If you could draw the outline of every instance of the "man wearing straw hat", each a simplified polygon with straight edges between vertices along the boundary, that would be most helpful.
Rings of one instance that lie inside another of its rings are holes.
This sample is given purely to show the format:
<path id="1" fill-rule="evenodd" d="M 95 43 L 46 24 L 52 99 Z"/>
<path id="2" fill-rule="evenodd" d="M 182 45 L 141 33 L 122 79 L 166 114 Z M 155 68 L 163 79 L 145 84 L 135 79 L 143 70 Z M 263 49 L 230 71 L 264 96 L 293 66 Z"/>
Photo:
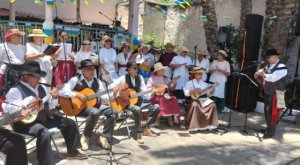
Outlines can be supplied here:
<path id="1" fill-rule="evenodd" d="M 20 65 L 24 63 L 25 63 L 25 57 L 26 51 L 25 47 L 21 44 L 22 38 L 23 35 L 26 34 L 18 29 L 10 29 L 6 31 L 5 38 L 5 42 L 0 44 L 0 91 L 4 90 L 2 94 L 4 95 L 8 91 L 10 87 L 17 83 L 20 78 L 20 74 L 18 70 L 16 65 Z M 4 79 L 5 76 L 8 79 Z"/>
<path id="2" fill-rule="evenodd" d="M 207 79 L 207 73 L 209 72 L 210 64 L 209 60 L 206 58 L 208 55 L 207 51 L 205 51 L 207 50 L 202 48 L 198 51 L 197 56 L 196 63 L 193 62 L 196 66 L 204 70 L 202 77 L 203 81 L 206 81 Z"/>
<path id="3" fill-rule="evenodd" d="M 179 55 L 174 57 L 171 62 L 169 66 L 173 68 L 174 68 L 173 77 L 176 77 L 180 75 L 180 77 L 177 81 L 177 82 L 174 92 L 173 90 L 173 94 L 178 98 L 176 99 L 184 99 L 184 97 L 183 88 L 185 84 L 189 79 L 189 73 L 188 69 L 192 64 L 192 59 L 188 55 L 189 50 L 185 47 L 182 47 L 179 51 Z"/>
<path id="4" fill-rule="evenodd" d="M 52 84 L 52 68 L 53 68 L 52 64 L 52 60 L 55 60 L 58 56 L 60 54 L 61 50 L 60 50 L 53 54 L 49 55 L 47 55 L 43 53 L 45 49 L 46 49 L 48 45 L 43 43 L 44 38 L 48 35 L 44 34 L 42 29 L 33 29 L 32 33 L 29 36 L 28 34 L 29 40 L 29 41 L 26 45 L 27 52 L 25 58 L 26 61 L 37 61 L 40 65 L 41 70 L 47 73 L 45 77 L 41 77 L 41 80 L 39 80 L 43 83 Z"/>

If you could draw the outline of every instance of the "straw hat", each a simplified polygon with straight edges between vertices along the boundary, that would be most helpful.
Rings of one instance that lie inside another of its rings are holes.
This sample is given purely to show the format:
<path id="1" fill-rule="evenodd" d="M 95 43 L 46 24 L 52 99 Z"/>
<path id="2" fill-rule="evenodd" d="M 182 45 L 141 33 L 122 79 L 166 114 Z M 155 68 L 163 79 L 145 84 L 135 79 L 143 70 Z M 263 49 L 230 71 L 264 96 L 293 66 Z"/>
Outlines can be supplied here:
<path id="1" fill-rule="evenodd" d="M 7 38 L 13 35 L 21 35 L 22 36 L 26 34 L 18 29 L 8 29 L 6 32 L 5 38 Z"/>
<path id="2" fill-rule="evenodd" d="M 82 43 L 82 45 L 91 45 L 91 42 L 88 40 L 84 40 Z"/>
<path id="3" fill-rule="evenodd" d="M 103 42 L 108 40 L 112 40 L 111 39 L 108 35 L 104 35 L 102 38 L 102 40 Z"/>
<path id="4" fill-rule="evenodd" d="M 199 73 L 204 73 L 204 70 L 201 68 L 197 67 L 193 67 L 192 69 L 193 70 L 189 72 L 192 74 Z"/>
<path id="5" fill-rule="evenodd" d="M 174 48 L 175 47 L 171 42 L 167 42 L 164 47 L 166 47 L 164 48 L 170 47 Z"/>
<path id="6" fill-rule="evenodd" d="M 144 44 L 142 44 L 139 49 L 140 52 L 143 48 L 144 49 L 150 50 L 150 47 L 148 45 Z"/>
<path id="7" fill-rule="evenodd" d="M 154 72 L 165 69 L 166 68 L 168 67 L 161 65 L 163 64 L 159 62 L 154 64 L 154 68 L 153 72 Z"/>
<path id="8" fill-rule="evenodd" d="M 207 56 L 208 55 L 206 49 L 202 48 L 198 51 L 197 55 L 203 55 Z"/>
<path id="9" fill-rule="evenodd" d="M 41 29 L 33 29 L 31 34 L 27 36 L 30 37 L 46 37 L 47 35 L 43 33 L 43 30 Z"/>
<path id="10" fill-rule="evenodd" d="M 219 54 L 221 54 L 226 57 L 228 57 L 228 55 L 224 50 L 220 50 L 216 53 Z"/>
<path id="11" fill-rule="evenodd" d="M 182 46 L 180 50 L 179 48 L 179 53 L 185 52 L 189 52 L 189 51 L 184 45 L 183 48 Z"/>

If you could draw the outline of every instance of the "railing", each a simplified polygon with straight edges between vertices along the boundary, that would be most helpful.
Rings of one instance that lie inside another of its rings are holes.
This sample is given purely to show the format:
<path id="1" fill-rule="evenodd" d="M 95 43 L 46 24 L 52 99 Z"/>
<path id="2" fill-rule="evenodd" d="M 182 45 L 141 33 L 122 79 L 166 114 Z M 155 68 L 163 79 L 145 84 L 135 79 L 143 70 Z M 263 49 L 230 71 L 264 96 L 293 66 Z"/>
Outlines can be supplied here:
<path id="1" fill-rule="evenodd" d="M 57 36 L 58 38 L 58 33 L 63 29 L 68 33 L 70 40 L 70 41 L 73 45 L 73 47 L 74 51 L 78 51 L 83 40 L 88 39 L 92 41 L 96 39 L 99 41 L 103 35 L 109 35 L 113 40 L 113 44 L 114 48 L 119 46 L 121 42 L 129 42 L 129 38 L 131 37 L 131 34 L 122 30 L 118 29 L 107 29 L 95 28 L 77 25 L 57 24 L 55 24 L 52 33 L 53 42 L 56 42 Z M 28 40 L 28 39 L 27 35 L 31 33 L 33 29 L 37 28 L 42 29 L 43 27 L 42 23 L 38 22 L 20 21 L 16 21 L 0 20 L 0 32 L 1 39 L 0 37 L 0 42 L 3 42 L 4 37 L 4 33 L 7 29 L 16 28 L 26 33 L 26 34 L 22 39 L 22 44 L 25 44 Z"/>

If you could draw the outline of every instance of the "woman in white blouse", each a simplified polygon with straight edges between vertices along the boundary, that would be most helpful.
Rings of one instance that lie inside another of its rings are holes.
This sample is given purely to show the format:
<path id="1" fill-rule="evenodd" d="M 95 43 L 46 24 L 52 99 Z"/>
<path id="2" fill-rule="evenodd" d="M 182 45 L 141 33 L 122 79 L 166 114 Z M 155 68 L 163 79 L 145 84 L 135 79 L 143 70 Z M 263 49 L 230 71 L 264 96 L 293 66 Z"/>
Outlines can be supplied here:
<path id="1" fill-rule="evenodd" d="M 230 66 L 229 62 L 224 59 L 228 56 L 227 53 L 223 50 L 219 50 L 217 53 L 217 60 L 214 60 L 212 64 L 211 65 L 210 72 L 212 73 L 210 77 L 210 82 L 218 82 L 219 84 L 216 88 L 215 92 L 212 98 L 216 103 L 219 111 L 224 111 L 225 105 L 225 84 L 227 80 L 227 77 L 230 73 Z"/>
<path id="2" fill-rule="evenodd" d="M 104 80 L 110 83 L 111 83 L 118 78 L 118 77 L 117 73 L 118 69 L 117 55 L 115 49 L 111 48 L 112 44 L 112 41 L 110 37 L 108 36 L 103 36 L 102 40 L 103 44 L 103 46 L 100 50 L 100 71 Z"/>
<path id="3" fill-rule="evenodd" d="M 189 79 L 189 73 L 188 68 L 191 67 L 192 63 L 192 59 L 188 55 L 189 50 L 185 47 L 182 47 L 179 52 L 179 55 L 174 57 L 171 62 L 169 66 L 173 68 L 174 68 L 173 77 L 175 77 L 180 76 L 180 77 L 177 81 L 176 87 L 173 93 L 177 98 L 178 99 L 184 99 L 185 95 L 184 97 L 183 88 L 184 86 Z"/>
<path id="4" fill-rule="evenodd" d="M 207 49 L 200 49 L 197 54 L 197 57 L 195 65 L 200 68 L 204 70 L 205 71 L 202 76 L 202 80 L 205 81 L 207 80 L 207 74 L 209 71 L 210 67 L 210 63 L 208 59 L 206 58 L 208 55 L 207 51 L 205 50 Z"/>
<path id="5" fill-rule="evenodd" d="M 26 61 L 37 61 L 40 65 L 41 70 L 47 73 L 45 77 L 41 77 L 40 82 L 50 84 L 52 84 L 52 75 L 53 77 L 52 70 L 52 60 L 53 60 L 57 58 L 60 52 L 60 50 L 58 50 L 55 54 L 47 55 L 43 53 L 45 49 L 46 49 L 48 45 L 43 43 L 44 37 L 46 37 L 47 36 L 43 33 L 42 29 L 33 29 L 32 34 L 28 35 L 30 43 L 29 41 L 26 45 L 27 52 L 25 58 Z"/>
<path id="6" fill-rule="evenodd" d="M 126 69 L 128 61 L 135 61 L 135 56 L 132 54 L 131 54 L 130 50 L 131 48 L 129 44 L 126 43 L 124 44 L 123 45 L 120 50 L 121 50 L 121 53 L 118 54 L 117 58 L 119 66 L 118 75 L 121 76 L 126 74 L 127 73 Z"/>

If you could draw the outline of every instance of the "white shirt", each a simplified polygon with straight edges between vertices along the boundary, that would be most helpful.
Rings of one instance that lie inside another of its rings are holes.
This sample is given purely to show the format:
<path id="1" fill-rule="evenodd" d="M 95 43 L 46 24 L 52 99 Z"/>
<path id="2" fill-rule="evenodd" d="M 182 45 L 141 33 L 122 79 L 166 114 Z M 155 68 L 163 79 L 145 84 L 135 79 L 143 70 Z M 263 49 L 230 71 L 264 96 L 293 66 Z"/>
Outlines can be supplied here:
<path id="1" fill-rule="evenodd" d="M 153 54 L 148 53 L 146 54 L 138 54 L 136 58 L 136 63 L 138 64 L 140 64 L 145 63 L 143 62 L 147 59 L 152 59 L 153 60 L 153 64 L 152 65 L 154 64 L 155 60 L 154 56 L 153 55 Z"/>
<path id="2" fill-rule="evenodd" d="M 41 57 L 40 57 L 34 61 L 37 61 L 40 65 L 40 67 L 42 71 L 46 72 L 46 76 L 45 77 L 41 77 L 40 82 L 45 83 L 51 84 L 52 82 L 52 69 L 53 67 L 51 61 L 51 56 L 45 55 L 47 56 Z M 44 44 L 40 45 L 37 45 L 31 42 L 30 42 L 26 44 L 27 54 L 27 55 L 36 54 L 42 53 L 47 47 L 48 45 Z"/>
<path id="3" fill-rule="evenodd" d="M 11 88 L 7 94 L 6 96 L 6 100 L 10 103 L 16 104 L 22 106 L 26 106 L 31 103 L 35 101 L 37 99 L 34 97 L 30 96 L 23 99 L 22 96 L 22 94 L 20 90 L 16 88 Z M 3 109 L 5 113 L 13 113 L 19 110 L 21 110 L 21 107 L 17 107 L 17 106 L 7 104 L 3 103 L 5 104 L 2 104 Z M 39 95 L 38 88 L 40 86 L 38 86 L 34 88 L 27 83 L 21 80 L 20 83 L 21 83 L 27 87 L 38 96 Z M 51 100 L 51 98 L 49 98 L 48 101 L 49 103 Z M 41 99 L 43 99 L 42 97 Z"/>
<path id="4" fill-rule="evenodd" d="M 0 73 L 3 74 L 4 74 L 6 67 L 7 66 L 3 63 L 9 63 L 8 57 L 7 56 L 6 51 L 7 50 L 8 55 L 11 63 L 14 64 L 23 64 L 25 63 L 25 59 L 26 49 L 23 45 L 20 44 L 16 45 L 8 43 L 5 42 L 5 48 L 3 43 L 0 44 Z M 6 50 L 5 49 L 6 47 Z"/>
<path id="5" fill-rule="evenodd" d="M 185 65 L 189 66 L 192 65 L 192 59 L 188 56 L 184 57 L 180 55 L 178 55 L 173 58 L 170 64 L 186 64 L 174 69 L 173 76 L 174 77 L 176 77 L 180 75 L 180 77 L 177 81 L 176 88 L 174 89 L 181 90 L 182 90 L 184 86 L 189 79 L 189 73 L 188 69 Z"/>
<path id="6" fill-rule="evenodd" d="M 207 74 L 209 71 L 210 67 L 210 63 L 208 59 L 207 58 L 203 58 L 201 62 L 199 62 L 198 58 L 196 61 L 196 65 L 197 67 L 206 69 L 207 70 L 203 73 L 202 77 L 202 80 L 205 81 L 207 80 Z"/>
<path id="7" fill-rule="evenodd" d="M 78 62 L 80 63 L 82 61 L 88 59 L 92 60 L 93 63 L 96 63 L 98 59 L 98 56 L 92 52 L 90 51 L 91 52 L 87 52 L 79 51 L 76 55 L 74 61 L 75 63 Z"/>
<path id="8" fill-rule="evenodd" d="M 118 63 L 121 65 L 126 65 L 130 59 L 132 55 L 130 52 L 128 53 L 126 59 L 124 53 L 122 52 L 118 54 L 117 59 Z M 119 76 L 121 76 L 127 74 L 126 67 L 119 67 L 119 72 L 118 70 Z"/>
<path id="9" fill-rule="evenodd" d="M 195 79 L 192 80 L 188 81 L 185 85 L 183 89 L 184 91 L 185 96 L 190 96 L 190 91 L 196 89 L 204 89 L 208 87 L 210 85 L 202 80 L 198 81 Z M 206 92 L 207 94 L 211 91 L 207 90 Z"/>
<path id="10" fill-rule="evenodd" d="M 81 74 L 78 80 L 78 76 L 72 77 L 68 82 L 64 84 L 63 88 L 60 90 L 59 90 L 58 94 L 59 96 L 68 97 L 66 98 L 74 97 L 76 96 L 76 92 L 74 91 L 73 90 L 76 85 L 78 81 L 80 81 L 84 80 L 87 84 L 89 88 L 91 88 L 94 81 L 94 79 L 90 80 L 92 81 L 87 81 L 87 80 L 83 78 L 85 77 L 82 75 Z M 97 80 L 99 85 L 98 92 L 104 92 L 105 90 L 105 89 L 102 83 L 98 78 Z M 100 98 L 107 101 L 108 100 L 109 100 L 108 94 L 104 94 L 106 95 L 102 95 Z"/>
<path id="11" fill-rule="evenodd" d="M 283 69 L 281 70 L 277 70 L 275 71 L 271 74 L 265 74 L 266 78 L 265 76 L 264 80 L 270 82 L 275 82 L 279 80 L 285 76 L 287 75 L 287 69 Z M 279 61 L 279 60 L 274 64 L 270 64 L 269 68 L 267 68 L 267 70 L 268 72 L 272 70 Z M 278 67 L 278 68 L 285 67 L 287 66 L 283 64 L 279 64 Z"/>
<path id="12" fill-rule="evenodd" d="M 57 59 L 57 60 L 68 61 L 73 61 L 69 56 L 68 54 L 72 52 L 72 44 L 70 43 L 60 43 L 60 47 L 62 50 L 60 54 Z"/>
<path id="13" fill-rule="evenodd" d="M 116 51 L 112 48 L 108 49 L 103 47 L 103 48 L 100 49 L 100 62 L 101 64 L 105 64 L 106 66 L 107 71 L 111 72 L 115 72 L 116 71 L 115 64 L 116 62 L 117 64 L 117 58 Z M 104 73 L 104 72 L 101 68 L 102 73 Z"/>
<path id="14" fill-rule="evenodd" d="M 109 88 L 114 88 L 120 85 L 126 84 L 126 75 L 124 75 L 120 77 L 115 81 L 111 84 L 110 83 Z M 140 78 L 141 86 L 140 84 L 141 90 L 140 92 L 147 91 L 147 87 L 145 83 L 144 78 L 142 76 L 138 75 Z M 131 79 L 131 81 L 134 87 L 136 85 L 135 83 L 135 79 L 134 77 L 130 77 Z M 150 99 L 151 94 L 147 94 L 149 95 L 144 95 L 144 98 L 148 99 L 149 97 Z"/>
<path id="15" fill-rule="evenodd" d="M 228 61 L 224 60 L 222 61 L 214 60 L 212 64 L 211 65 L 210 69 L 217 69 L 217 68 L 225 71 L 229 73 L 230 73 L 230 63 L 229 65 Z M 218 71 L 216 71 L 212 73 L 210 77 L 210 81 L 213 82 L 226 82 L 227 80 L 227 76 L 222 73 Z"/>

